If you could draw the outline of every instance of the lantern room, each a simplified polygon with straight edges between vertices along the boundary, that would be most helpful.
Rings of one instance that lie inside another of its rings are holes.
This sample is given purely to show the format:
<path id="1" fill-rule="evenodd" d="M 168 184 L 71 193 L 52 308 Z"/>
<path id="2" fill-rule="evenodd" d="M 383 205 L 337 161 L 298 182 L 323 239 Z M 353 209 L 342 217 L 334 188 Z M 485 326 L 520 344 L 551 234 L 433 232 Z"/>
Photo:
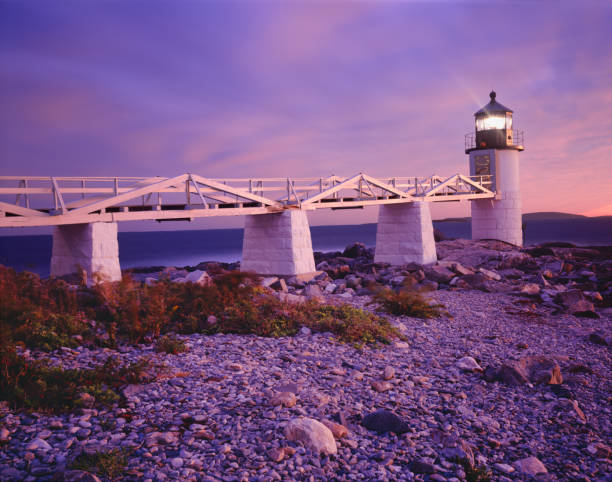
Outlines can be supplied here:
<path id="1" fill-rule="evenodd" d="M 466 153 L 476 149 L 513 149 L 521 151 L 524 150 L 523 143 L 522 132 L 513 129 L 513 111 L 496 101 L 496 94 L 493 90 L 490 94 L 490 102 L 474 114 L 475 116 L 475 134 L 470 134 L 466 135 Z"/>

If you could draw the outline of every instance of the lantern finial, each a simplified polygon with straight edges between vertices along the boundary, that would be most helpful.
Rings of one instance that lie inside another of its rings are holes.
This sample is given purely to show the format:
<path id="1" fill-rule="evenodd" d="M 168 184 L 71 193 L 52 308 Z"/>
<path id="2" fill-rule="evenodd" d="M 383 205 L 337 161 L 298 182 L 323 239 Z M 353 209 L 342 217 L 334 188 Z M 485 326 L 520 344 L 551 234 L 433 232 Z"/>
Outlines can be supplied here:
<path id="1" fill-rule="evenodd" d="M 496 93 L 495 91 L 491 91 L 489 95 L 490 95 L 491 102 L 495 102 L 496 97 Z"/>

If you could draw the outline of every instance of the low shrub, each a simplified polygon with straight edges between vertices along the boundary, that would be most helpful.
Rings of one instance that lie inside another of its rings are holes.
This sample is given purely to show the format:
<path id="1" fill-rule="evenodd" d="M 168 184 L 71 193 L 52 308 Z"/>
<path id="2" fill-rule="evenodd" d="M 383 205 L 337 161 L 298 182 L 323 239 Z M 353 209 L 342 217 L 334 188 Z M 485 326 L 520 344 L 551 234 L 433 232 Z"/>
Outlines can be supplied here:
<path id="1" fill-rule="evenodd" d="M 162 336 L 157 342 L 155 347 L 158 352 L 163 352 L 169 354 L 177 354 L 182 353 L 187 351 L 187 347 L 183 341 L 175 337 L 171 336 Z"/>
<path id="2" fill-rule="evenodd" d="M 177 339 L 159 336 L 169 333 L 230 333 L 277 337 L 294 335 L 304 325 L 317 332 L 332 332 L 343 341 L 354 343 L 388 342 L 391 338 L 398 335 L 390 324 L 380 317 L 349 306 L 323 306 L 311 301 L 297 305 L 281 301 L 256 283 L 255 275 L 238 272 L 221 272 L 215 275 L 214 283 L 205 286 L 193 283 L 175 283 L 166 278 L 149 285 L 135 281 L 126 274 L 120 282 L 98 284 L 91 288 L 71 286 L 61 280 L 42 280 L 32 273 L 17 273 L 11 269 L 0 266 L 0 329 L 8 333 L 0 341 L 0 345 L 20 343 L 29 348 L 52 350 L 62 346 L 72 347 L 84 342 L 113 348 L 121 341 L 136 343 L 157 341 L 157 349 L 170 353 L 179 353 L 185 348 Z M 422 305 L 421 311 L 434 314 L 436 309 L 417 297 L 409 303 L 402 299 L 400 306 L 411 305 L 411 315 Z M 392 297 L 413 295 L 397 295 L 383 291 L 377 299 L 390 306 Z M 206 322 L 212 314 L 218 321 L 213 324 Z M 406 308 L 392 308 L 400 311 Z"/>
<path id="3" fill-rule="evenodd" d="M 395 291 L 388 288 L 383 288 L 375 293 L 370 304 L 377 304 L 385 312 L 398 316 L 405 315 L 420 318 L 431 318 L 438 317 L 445 313 L 443 310 L 444 305 L 435 303 L 432 304 L 430 300 L 426 298 L 419 293 L 408 290 Z"/>
<path id="4" fill-rule="evenodd" d="M 388 345 L 393 338 L 401 338 L 399 331 L 387 320 L 366 311 L 347 305 L 334 306 L 330 305 L 321 305 L 317 306 L 310 306 L 306 313 L 306 319 L 304 325 L 316 332 L 331 332 L 344 342 L 353 343 L 371 343 L 380 342 Z"/>
<path id="5" fill-rule="evenodd" d="M 80 309 L 76 293 L 68 284 L 61 280 L 42 280 L 36 275 L 28 272 L 16 273 L 13 269 L 0 266 L 0 324 L 10 331 L 12 342 L 21 343 L 31 348 L 36 348 L 48 351 L 64 346 L 74 346 L 78 344 L 76 337 L 86 338 L 92 335 L 83 313 Z"/>
<path id="6" fill-rule="evenodd" d="M 92 453 L 83 452 L 75 458 L 71 464 L 71 469 L 76 470 L 81 470 L 95 473 L 111 480 L 116 479 L 122 475 L 127 467 L 128 463 L 128 456 L 119 449 L 114 449 L 109 451 L 99 451 Z"/>
<path id="7" fill-rule="evenodd" d="M 110 358 L 102 365 L 92 369 L 66 369 L 46 365 L 44 361 L 31 362 L 13 352 L 11 353 L 2 353 L 2 376 L 0 380 L 0 399 L 8 401 L 13 408 L 25 408 L 35 410 L 58 412 L 70 410 L 80 406 L 82 402 L 82 394 L 85 393 L 95 397 L 95 402 L 102 405 L 110 405 L 120 400 L 119 389 L 127 384 L 140 382 L 149 365 L 143 360 L 127 366 L 120 366 L 116 359 Z"/>

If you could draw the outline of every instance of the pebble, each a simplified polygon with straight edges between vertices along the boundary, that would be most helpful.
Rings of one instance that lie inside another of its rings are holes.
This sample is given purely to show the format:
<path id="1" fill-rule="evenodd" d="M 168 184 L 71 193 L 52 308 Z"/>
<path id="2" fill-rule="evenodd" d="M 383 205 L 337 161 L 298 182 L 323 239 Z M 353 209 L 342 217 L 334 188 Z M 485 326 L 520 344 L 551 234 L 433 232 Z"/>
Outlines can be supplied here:
<path id="1" fill-rule="evenodd" d="M 130 387 L 126 406 L 101 407 L 97 404 L 70 414 L 31 414 L 0 409 L 0 479 L 50 478 L 83 450 L 130 450 L 127 474 L 134 478 L 156 480 L 189 480 L 203 475 L 211 480 L 310 480 L 407 480 L 415 478 L 410 466 L 424 473 L 415 477 L 435 480 L 466 480 L 465 469 L 443 456 L 467 450 L 457 442 L 464 439 L 472 446 L 475 463 L 494 472 L 494 479 L 507 480 L 545 473 L 552 480 L 578 479 L 605 480 L 612 478 L 609 441 L 612 416 L 608 389 L 611 354 L 608 345 L 612 313 L 597 309 L 600 319 L 578 318 L 559 310 L 555 315 L 535 297 L 518 294 L 526 283 L 543 283 L 526 270 L 519 278 L 505 279 L 506 254 L 517 252 L 510 248 L 479 264 L 460 259 L 465 268 L 477 273 L 480 266 L 500 274 L 501 281 L 487 280 L 487 287 L 507 286 L 508 292 L 491 293 L 442 282 L 437 290 L 425 295 L 444 305 L 452 316 L 424 320 L 403 316 L 387 316 L 406 337 L 388 345 L 356 347 L 305 328 L 299 336 L 270 339 L 236 335 L 180 336 L 191 349 L 178 357 L 155 353 L 152 345 L 120 346 L 118 350 L 82 347 L 43 354 L 54 363 L 70 368 L 85 368 L 100 364 L 111 354 L 127 364 L 152 355 L 165 371 L 159 379 Z M 512 386 L 484 381 L 477 368 L 466 372 L 456 363 L 468 355 L 481 367 L 497 367 L 525 356 L 545 356 L 555 359 L 563 376 L 560 385 L 538 384 Z M 293 420 L 307 417 L 327 429 L 337 451 L 320 452 L 302 440 L 289 440 L 284 429 Z M 371 265 L 359 276 L 363 287 L 369 275 L 374 282 L 418 272 L 404 267 L 382 267 Z M 573 290 L 574 274 L 564 274 L 566 281 L 559 281 L 560 269 L 551 269 L 551 301 L 556 304 L 557 284 Z M 359 289 L 344 301 L 361 308 L 376 310 Z M 275 405 L 270 402 L 278 392 L 290 392 L 297 402 Z M 381 410 L 396 416 L 387 426 L 383 416 L 374 427 L 370 415 Z M 349 282 L 330 283 L 328 278 L 319 284 L 343 291 Z M 324 288 L 321 294 L 334 303 L 342 300 Z M 479 249 L 466 250 L 462 256 L 481 256 Z M 381 392 L 374 389 L 373 382 L 386 383 Z M 451 267 L 460 281 L 465 277 L 460 270 Z M 539 464 L 525 461 L 537 454 Z M 438 252 L 445 257 L 443 241 Z"/>

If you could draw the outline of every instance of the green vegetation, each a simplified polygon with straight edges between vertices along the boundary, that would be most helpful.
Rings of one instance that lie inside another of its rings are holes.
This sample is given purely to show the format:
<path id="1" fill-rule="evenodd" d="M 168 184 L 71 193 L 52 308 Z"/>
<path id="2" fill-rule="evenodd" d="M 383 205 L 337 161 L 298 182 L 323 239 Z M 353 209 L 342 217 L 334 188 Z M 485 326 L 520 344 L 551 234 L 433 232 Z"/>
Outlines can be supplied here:
<path id="1" fill-rule="evenodd" d="M 0 344 L 0 399 L 8 401 L 10 405 L 16 408 L 25 408 L 35 410 L 60 412 L 83 406 L 86 400 L 104 405 L 110 405 L 119 401 L 118 391 L 124 384 L 140 382 L 148 366 L 148 362 L 142 361 L 122 368 L 114 358 L 108 358 L 105 363 L 93 369 L 81 370 L 48 366 L 42 361 L 30 362 L 16 353 L 14 346 L 4 340 Z"/>
<path id="2" fill-rule="evenodd" d="M 190 283 L 173 283 L 165 278 L 151 285 L 136 282 L 126 275 L 121 282 L 99 284 L 92 288 L 72 286 L 61 280 L 42 280 L 32 273 L 17 273 L 12 269 L 0 266 L 0 399 L 9 401 L 13 406 L 40 410 L 69 410 L 82 403 L 83 393 L 93 396 L 98 404 L 113 404 L 119 399 L 118 392 L 122 385 L 135 382 L 147 366 L 119 367 L 113 359 L 93 370 L 66 370 L 39 362 L 32 363 L 17 354 L 16 346 L 47 351 L 84 344 L 91 346 L 114 347 L 120 342 L 136 343 L 156 341 L 157 351 L 176 354 L 186 350 L 185 344 L 170 333 L 186 334 L 195 333 L 211 334 L 220 333 L 251 334 L 267 337 L 293 336 L 304 326 L 315 332 L 330 332 L 344 342 L 360 345 L 366 343 L 388 343 L 400 333 L 384 318 L 348 305 L 334 306 L 321 305 L 312 301 L 296 304 L 280 300 L 258 285 L 254 275 L 232 272 L 217 275 L 213 284 L 206 286 Z M 211 316 L 216 322 L 208 322 Z"/>
<path id="3" fill-rule="evenodd" d="M 123 474 L 128 464 L 128 457 L 119 449 L 107 451 L 100 451 L 90 454 L 84 452 L 77 456 L 71 464 L 71 468 L 77 470 L 81 470 L 94 473 L 112 480 L 116 479 Z"/>
<path id="4" fill-rule="evenodd" d="M 371 304 L 377 304 L 385 312 L 398 316 L 403 315 L 421 318 L 436 318 L 446 313 L 443 310 L 444 306 L 441 304 L 431 303 L 431 301 L 415 291 L 405 290 L 397 291 L 387 288 L 383 288 L 375 293 Z"/>
<path id="5" fill-rule="evenodd" d="M 173 336 L 166 335 L 160 338 L 157 342 L 155 347 L 158 352 L 163 352 L 169 354 L 177 354 L 182 353 L 187 351 L 187 347 L 183 341 Z"/>

